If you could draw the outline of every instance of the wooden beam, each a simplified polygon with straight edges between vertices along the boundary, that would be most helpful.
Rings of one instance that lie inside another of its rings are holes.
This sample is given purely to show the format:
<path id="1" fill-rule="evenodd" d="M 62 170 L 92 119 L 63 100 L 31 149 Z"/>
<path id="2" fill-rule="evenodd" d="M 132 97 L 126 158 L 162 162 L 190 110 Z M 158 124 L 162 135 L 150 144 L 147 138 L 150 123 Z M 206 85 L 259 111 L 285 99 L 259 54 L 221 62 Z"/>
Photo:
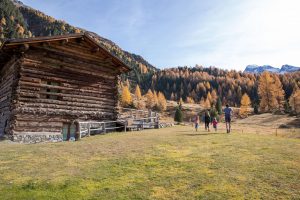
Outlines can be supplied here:
<path id="1" fill-rule="evenodd" d="M 67 44 L 69 41 L 69 39 L 66 39 L 59 42 L 61 43 L 59 44 L 63 45 Z"/>

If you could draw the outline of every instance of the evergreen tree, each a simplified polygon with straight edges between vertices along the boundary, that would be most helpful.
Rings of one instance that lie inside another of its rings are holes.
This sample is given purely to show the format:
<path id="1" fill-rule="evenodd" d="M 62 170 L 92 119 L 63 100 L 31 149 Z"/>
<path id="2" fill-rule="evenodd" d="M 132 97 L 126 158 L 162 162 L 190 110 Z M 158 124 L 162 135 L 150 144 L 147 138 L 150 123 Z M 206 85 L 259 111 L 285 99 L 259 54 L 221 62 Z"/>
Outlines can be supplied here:
<path id="1" fill-rule="evenodd" d="M 222 103 L 220 98 L 218 98 L 216 106 L 216 109 L 219 115 L 223 114 L 222 113 Z"/>
<path id="2" fill-rule="evenodd" d="M 289 105 L 289 101 L 285 101 L 284 105 L 284 109 L 285 113 L 290 113 L 291 111 L 291 106 Z"/>
<path id="3" fill-rule="evenodd" d="M 213 120 L 213 118 L 217 118 L 215 119 L 219 120 L 218 117 L 219 119 L 218 114 L 218 113 L 216 109 L 214 108 L 213 107 L 210 111 L 211 120 Z"/>
<path id="4" fill-rule="evenodd" d="M 179 105 L 177 106 L 174 118 L 174 121 L 181 123 L 183 120 L 182 106 L 179 102 Z"/>
<path id="5" fill-rule="evenodd" d="M 254 104 L 254 114 L 258 114 L 259 113 L 258 109 L 258 105 L 256 104 Z"/>

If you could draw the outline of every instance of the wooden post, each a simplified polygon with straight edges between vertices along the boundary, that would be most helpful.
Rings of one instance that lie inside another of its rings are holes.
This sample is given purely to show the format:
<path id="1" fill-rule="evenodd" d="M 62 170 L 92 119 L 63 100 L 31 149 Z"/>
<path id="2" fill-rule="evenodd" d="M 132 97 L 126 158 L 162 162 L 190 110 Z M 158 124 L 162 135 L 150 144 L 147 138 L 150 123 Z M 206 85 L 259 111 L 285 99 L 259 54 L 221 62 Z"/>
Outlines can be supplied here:
<path id="1" fill-rule="evenodd" d="M 105 122 L 103 122 L 103 133 L 106 133 L 106 129 Z"/>
<path id="2" fill-rule="evenodd" d="M 81 135 L 81 124 L 79 122 L 78 124 L 79 128 L 78 126 L 79 132 L 79 140 L 80 140 L 82 136 Z"/>
<path id="3" fill-rule="evenodd" d="M 76 130 L 75 135 L 75 140 L 77 141 L 81 139 L 81 135 L 80 124 L 78 121 L 75 121 Z"/>
<path id="4" fill-rule="evenodd" d="M 152 112 L 149 108 L 148 117 L 148 123 L 151 123 L 152 122 L 151 119 Z"/>
<path id="5" fill-rule="evenodd" d="M 159 129 L 159 116 L 157 112 L 156 115 L 156 124 L 157 122 L 156 126 L 158 126 L 155 128 Z"/>
<path id="6" fill-rule="evenodd" d="M 127 121 L 125 121 L 124 124 L 124 132 L 128 131 L 127 130 Z"/>
<path id="7" fill-rule="evenodd" d="M 88 123 L 88 138 L 90 135 L 90 123 Z"/>

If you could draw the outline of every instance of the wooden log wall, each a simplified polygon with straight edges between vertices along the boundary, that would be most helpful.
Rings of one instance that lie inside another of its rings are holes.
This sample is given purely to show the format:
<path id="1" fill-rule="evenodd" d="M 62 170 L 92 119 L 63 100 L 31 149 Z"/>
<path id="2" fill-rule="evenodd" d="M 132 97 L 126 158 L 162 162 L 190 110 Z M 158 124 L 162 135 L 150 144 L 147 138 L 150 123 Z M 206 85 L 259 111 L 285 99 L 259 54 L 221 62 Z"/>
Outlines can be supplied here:
<path id="1" fill-rule="evenodd" d="M 19 84 L 16 91 L 17 96 L 13 113 L 14 118 L 13 127 L 13 134 L 30 133 L 36 132 L 40 134 L 45 133 L 60 133 L 62 129 L 63 123 L 72 123 L 76 120 L 95 120 L 99 121 L 106 120 L 115 120 L 117 116 L 116 106 L 118 101 L 117 96 L 118 66 L 113 63 L 111 59 L 104 55 L 99 51 L 93 51 L 91 45 L 84 41 L 79 42 L 74 40 L 62 43 L 61 42 L 31 45 L 29 50 L 25 53 L 21 59 L 20 74 Z"/>
<path id="2" fill-rule="evenodd" d="M 13 94 L 17 85 L 18 81 L 17 73 L 19 64 L 16 57 L 13 57 L 2 69 L 0 72 L 0 137 L 4 136 L 4 134 L 9 132 L 9 130 L 11 119 L 11 112 L 12 108 Z"/>

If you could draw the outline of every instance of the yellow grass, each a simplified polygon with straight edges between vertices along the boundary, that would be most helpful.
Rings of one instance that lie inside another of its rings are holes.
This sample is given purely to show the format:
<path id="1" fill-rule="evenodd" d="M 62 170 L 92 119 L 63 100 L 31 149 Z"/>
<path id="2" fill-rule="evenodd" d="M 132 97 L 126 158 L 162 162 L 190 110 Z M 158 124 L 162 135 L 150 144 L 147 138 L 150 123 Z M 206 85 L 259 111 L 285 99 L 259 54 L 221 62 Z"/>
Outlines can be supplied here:
<path id="1" fill-rule="evenodd" d="M 115 133 L 87 138 L 77 142 L 71 142 L 52 144 L 22 145 L 6 142 L 0 142 L 0 187 L 1 199 L 245 199 L 300 199 L 300 140 L 280 137 L 251 134 L 236 132 L 230 135 L 226 134 L 222 131 L 217 133 L 200 131 L 196 133 L 191 126 L 177 126 L 172 128 L 125 133 Z"/>

